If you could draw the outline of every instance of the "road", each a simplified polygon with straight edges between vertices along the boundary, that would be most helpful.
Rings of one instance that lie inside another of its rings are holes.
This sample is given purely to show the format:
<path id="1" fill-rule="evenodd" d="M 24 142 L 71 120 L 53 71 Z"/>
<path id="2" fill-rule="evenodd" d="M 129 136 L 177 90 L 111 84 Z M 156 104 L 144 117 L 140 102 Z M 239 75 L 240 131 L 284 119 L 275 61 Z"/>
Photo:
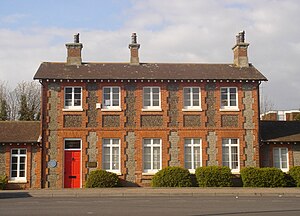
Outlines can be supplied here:
<path id="1" fill-rule="evenodd" d="M 300 215 L 300 198 L 296 197 L 257 197 L 211 196 L 205 197 L 112 197 L 90 198 L 40 198 L 34 197 L 12 198 L 4 198 L 0 199 L 0 215 L 10 216 L 11 215 L 52 215 L 70 215 L 74 216 L 79 215 L 91 215 L 124 216 L 128 215 L 133 216 L 137 215 L 144 216 L 152 216 L 156 215 L 171 216 L 210 216 L 214 215 L 223 216 L 228 216 L 247 215 L 252 216 L 265 215 L 276 216 L 282 215 L 286 216 L 295 215 Z"/>

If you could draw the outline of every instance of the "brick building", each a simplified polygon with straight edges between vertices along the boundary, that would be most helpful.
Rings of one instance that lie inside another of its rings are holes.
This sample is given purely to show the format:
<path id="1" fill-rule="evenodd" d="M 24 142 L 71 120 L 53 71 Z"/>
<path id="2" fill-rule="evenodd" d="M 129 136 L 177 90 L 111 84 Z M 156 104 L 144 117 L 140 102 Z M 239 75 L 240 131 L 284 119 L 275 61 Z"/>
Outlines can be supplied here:
<path id="1" fill-rule="evenodd" d="M 259 145 L 259 84 L 267 79 L 248 61 L 247 51 L 249 44 L 245 42 L 245 32 L 240 32 L 236 38 L 236 43 L 233 48 L 234 57 L 232 63 L 224 64 L 142 63 L 139 59 L 139 45 L 135 32 L 129 45 L 130 53 L 130 61 L 126 63 L 94 63 L 82 62 L 81 53 L 83 46 L 79 41 L 79 35 L 74 35 L 74 43 L 67 43 L 67 61 L 60 63 L 43 62 L 33 78 L 39 80 L 42 86 L 42 125 L 43 147 L 43 187 L 55 188 L 72 187 L 83 187 L 88 173 L 98 168 L 117 173 L 126 185 L 147 185 L 156 171 L 168 166 L 179 166 L 187 168 L 193 173 L 198 166 L 220 165 L 229 166 L 233 173 L 238 173 L 243 166 L 260 166 Z"/>
<path id="2" fill-rule="evenodd" d="M 300 114 L 300 110 L 278 110 L 274 111 L 269 111 L 265 113 L 261 114 L 261 120 L 278 121 L 293 121 L 297 119 L 295 118 L 299 118 Z"/>
<path id="3" fill-rule="evenodd" d="M 4 175 L 8 176 L 8 182 L 7 189 L 16 189 L 41 188 L 41 176 L 42 152 L 40 132 L 40 122 L 26 121 L 0 121 L 0 175 Z"/>

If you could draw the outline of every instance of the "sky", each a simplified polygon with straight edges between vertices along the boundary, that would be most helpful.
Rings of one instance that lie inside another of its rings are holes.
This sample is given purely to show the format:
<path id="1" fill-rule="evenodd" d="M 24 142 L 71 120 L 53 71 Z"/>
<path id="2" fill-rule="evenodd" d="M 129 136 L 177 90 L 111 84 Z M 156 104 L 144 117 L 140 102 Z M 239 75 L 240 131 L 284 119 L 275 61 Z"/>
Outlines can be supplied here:
<path id="1" fill-rule="evenodd" d="M 82 57 L 84 62 L 128 62 L 130 37 L 132 32 L 136 32 L 141 45 L 140 52 L 140 62 L 191 63 L 233 63 L 233 57 L 232 47 L 235 43 L 235 34 L 244 29 L 246 33 L 246 42 L 250 43 L 248 51 L 249 61 L 262 73 L 267 77 L 269 81 L 261 83 L 261 94 L 264 100 L 276 110 L 288 109 L 300 109 L 300 30 L 299 26 L 300 14 L 300 0 L 148 0 L 42 0 L 0 0 L 0 80 L 8 82 L 9 86 L 13 86 L 22 81 L 31 81 L 40 64 L 44 62 L 66 62 L 66 51 L 65 44 L 73 41 L 74 33 L 80 33 L 80 40 L 83 44 Z"/>

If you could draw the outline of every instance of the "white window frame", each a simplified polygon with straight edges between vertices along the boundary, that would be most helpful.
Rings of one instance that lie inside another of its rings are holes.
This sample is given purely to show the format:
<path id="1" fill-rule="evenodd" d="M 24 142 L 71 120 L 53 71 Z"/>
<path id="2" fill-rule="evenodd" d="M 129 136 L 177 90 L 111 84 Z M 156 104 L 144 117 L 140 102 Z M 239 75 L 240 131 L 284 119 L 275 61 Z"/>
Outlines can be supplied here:
<path id="1" fill-rule="evenodd" d="M 186 111 L 202 111 L 201 106 L 201 89 L 200 87 L 192 86 L 190 87 L 184 87 L 183 90 L 183 109 L 181 110 Z M 194 97 L 194 90 L 197 89 L 198 89 L 199 93 L 199 98 L 196 98 L 199 100 L 199 104 L 198 106 L 194 106 L 194 99 L 197 99 L 195 98 Z M 185 101 L 187 98 L 185 96 L 185 91 L 186 89 L 190 89 L 190 91 L 189 96 L 188 96 L 190 100 L 190 104 L 187 106 L 185 106 Z"/>
<path id="2" fill-rule="evenodd" d="M 118 174 L 121 174 L 120 170 L 121 166 L 121 161 L 120 148 L 121 150 L 120 139 L 118 138 L 103 138 L 102 141 L 102 150 L 103 148 L 102 155 L 102 167 L 104 170 Z M 113 160 L 112 156 L 113 150 L 114 147 L 118 147 L 118 162 L 119 168 L 117 169 L 113 169 Z M 105 169 L 104 166 L 104 148 L 109 148 L 110 152 L 109 153 L 109 164 L 110 168 L 109 169 Z M 118 140 L 118 144 L 114 144 L 113 141 L 114 140 Z M 104 140 L 109 140 L 109 143 L 107 144 L 105 144 Z"/>
<path id="3" fill-rule="evenodd" d="M 143 107 L 142 111 L 162 111 L 161 106 L 161 88 L 158 86 L 145 86 L 147 87 L 143 87 Z M 159 105 L 157 106 L 153 106 L 153 90 L 154 88 L 158 88 L 159 90 Z M 146 88 L 150 88 L 150 106 L 145 106 L 145 89 L 148 89 Z"/>
<path id="4" fill-rule="evenodd" d="M 289 170 L 289 159 L 288 148 L 286 147 L 277 147 L 273 148 L 273 166 L 280 169 L 284 172 L 288 172 Z M 285 149 L 286 151 L 286 156 L 285 154 L 286 160 L 287 161 L 283 161 L 282 155 L 283 156 L 282 150 Z M 276 158 L 275 151 L 276 150 L 278 150 L 278 154 L 279 158 Z M 283 168 L 283 162 L 286 162 L 287 166 L 286 168 Z M 279 165 L 279 167 L 277 166 L 275 166 L 276 161 L 278 161 Z"/>
<path id="5" fill-rule="evenodd" d="M 10 181 L 15 182 L 27 182 L 27 149 L 25 148 L 12 148 L 11 150 L 10 173 Z M 17 159 L 17 175 L 16 177 L 12 177 L 12 173 L 13 171 L 12 167 L 13 163 L 12 164 L 13 157 L 16 157 Z M 25 165 L 24 176 L 22 177 L 20 177 L 20 171 L 21 173 L 20 166 L 20 159 L 21 157 L 25 157 L 25 162 L 24 167 Z M 17 154 L 13 154 L 13 150 L 17 150 L 18 152 Z M 25 154 L 20 154 L 21 150 L 25 150 Z"/>
<path id="6" fill-rule="evenodd" d="M 143 141 L 143 174 L 154 174 L 160 170 L 161 170 L 162 166 L 162 139 L 158 138 L 144 138 Z M 149 169 L 145 169 L 144 166 L 144 157 L 145 147 L 149 148 L 150 147 L 151 160 L 150 162 L 151 168 Z M 159 147 L 160 149 L 160 156 L 159 161 L 160 165 L 158 169 L 154 169 L 154 150 L 153 152 L 154 147 Z M 159 140 L 159 144 L 155 144 L 154 145 L 153 140 L 157 139 Z M 150 144 L 145 144 L 145 140 L 149 140 L 151 141 Z"/>
<path id="7" fill-rule="evenodd" d="M 185 152 L 186 147 L 190 147 L 191 149 L 191 169 L 188 170 L 192 173 L 195 173 L 195 171 L 198 167 L 197 165 L 197 167 L 193 166 L 195 165 L 195 157 L 194 159 L 195 153 L 194 155 L 195 149 L 196 147 L 200 147 L 200 151 L 198 156 L 200 157 L 200 165 L 199 167 L 202 167 L 202 139 L 200 138 L 185 138 L 184 141 L 184 158 L 185 156 L 184 162 L 184 166 L 186 163 L 186 150 Z M 199 144 L 195 144 L 195 140 L 199 140 L 200 141 Z M 186 143 L 187 140 L 191 140 L 191 143 Z M 185 168 L 187 168 L 186 165 Z"/>
<path id="8" fill-rule="evenodd" d="M 222 141 L 222 165 L 225 166 L 223 160 L 224 155 L 223 148 L 225 148 L 225 147 L 229 149 L 228 153 L 229 155 L 229 168 L 231 169 L 232 173 L 239 173 L 240 171 L 240 154 L 239 143 L 239 139 L 237 138 L 223 138 Z M 232 166 L 232 149 L 233 147 L 237 147 L 237 160 L 238 164 L 237 168 L 233 169 Z M 232 143 L 233 140 L 237 140 L 236 144 Z M 227 140 L 230 142 L 228 143 L 224 143 L 225 140 Z"/>
<path id="9" fill-rule="evenodd" d="M 64 111 L 81 111 L 83 110 L 82 107 L 83 102 L 82 97 L 82 87 L 80 86 L 68 86 L 64 87 Z M 66 89 L 67 89 L 70 88 L 72 89 L 72 94 L 71 92 L 72 96 L 71 101 L 72 104 L 69 106 L 66 105 Z M 74 105 L 75 103 L 75 88 L 80 88 L 80 106 L 78 105 Z"/>
<path id="10" fill-rule="evenodd" d="M 236 87 L 221 87 L 220 90 L 220 111 L 239 111 L 238 104 L 238 88 Z M 236 105 L 232 105 L 230 104 L 232 99 L 231 100 L 230 89 L 235 89 L 235 95 Z M 225 89 L 226 89 L 226 101 L 227 105 L 223 105 L 222 98 L 222 90 Z"/>
<path id="11" fill-rule="evenodd" d="M 113 111 L 121 111 L 121 88 L 118 86 L 104 86 L 102 90 L 102 109 L 100 110 L 106 111 L 104 110 Z M 116 106 L 113 105 L 113 89 L 118 89 L 118 105 Z M 109 104 L 107 105 L 105 100 L 104 97 L 105 93 L 105 89 L 109 89 L 109 96 L 110 94 Z"/>

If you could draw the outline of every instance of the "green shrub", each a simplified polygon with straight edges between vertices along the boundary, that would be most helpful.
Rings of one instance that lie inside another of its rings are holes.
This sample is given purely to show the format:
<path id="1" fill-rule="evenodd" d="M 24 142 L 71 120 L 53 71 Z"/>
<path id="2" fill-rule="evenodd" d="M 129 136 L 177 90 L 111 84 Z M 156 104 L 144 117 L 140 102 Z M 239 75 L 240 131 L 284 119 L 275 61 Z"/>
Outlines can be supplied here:
<path id="1" fill-rule="evenodd" d="M 281 187 L 286 186 L 286 178 L 284 172 L 277 168 L 266 168 L 246 167 L 248 168 L 243 168 L 240 172 L 244 187 Z"/>
<path id="2" fill-rule="evenodd" d="M 296 167 L 292 167 L 289 171 L 288 173 L 289 175 L 293 180 L 293 181 L 297 187 L 300 187 L 300 166 L 294 166 Z"/>
<path id="3" fill-rule="evenodd" d="M 230 168 L 223 166 L 225 167 L 212 166 L 209 166 L 205 167 L 198 167 L 195 172 L 197 180 L 199 187 L 228 187 L 232 186 L 232 176 Z"/>
<path id="4" fill-rule="evenodd" d="M 161 170 L 155 174 L 151 181 L 151 186 L 154 187 L 188 187 L 192 186 L 192 183 L 190 174 L 188 170 L 180 167 L 168 167 Z"/>
<path id="5" fill-rule="evenodd" d="M 115 187 L 120 185 L 120 181 L 117 175 L 117 174 L 105 171 L 106 170 L 96 170 L 89 173 L 88 178 L 85 186 L 88 188 L 98 188 L 111 187 Z"/>
<path id="6" fill-rule="evenodd" d="M 0 175 L 0 190 L 3 190 L 5 187 L 7 183 L 8 179 L 6 175 Z"/>

